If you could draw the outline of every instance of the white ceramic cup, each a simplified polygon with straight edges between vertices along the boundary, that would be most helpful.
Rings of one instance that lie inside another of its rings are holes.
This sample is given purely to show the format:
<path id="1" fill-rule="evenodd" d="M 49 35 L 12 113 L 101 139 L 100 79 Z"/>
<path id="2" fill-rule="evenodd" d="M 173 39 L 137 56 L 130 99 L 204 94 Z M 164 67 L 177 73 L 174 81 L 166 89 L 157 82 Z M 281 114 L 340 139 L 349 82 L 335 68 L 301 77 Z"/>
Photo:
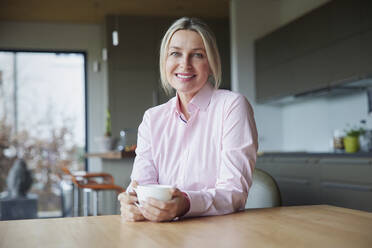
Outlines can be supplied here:
<path id="1" fill-rule="evenodd" d="M 147 199 L 149 197 L 155 198 L 155 199 L 163 201 L 168 201 L 172 199 L 172 193 L 171 191 L 173 187 L 169 185 L 168 185 L 148 184 L 150 185 L 139 185 L 135 188 L 134 189 L 137 194 L 138 201 L 140 206 L 143 206 L 144 203 Z"/>

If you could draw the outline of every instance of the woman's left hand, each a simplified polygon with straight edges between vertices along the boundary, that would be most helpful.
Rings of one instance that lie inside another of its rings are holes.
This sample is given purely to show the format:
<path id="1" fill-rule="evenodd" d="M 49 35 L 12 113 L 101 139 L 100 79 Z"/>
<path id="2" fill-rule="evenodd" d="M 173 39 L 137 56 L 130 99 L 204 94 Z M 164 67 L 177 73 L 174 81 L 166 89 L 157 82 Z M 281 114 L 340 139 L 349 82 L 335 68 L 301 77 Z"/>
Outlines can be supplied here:
<path id="1" fill-rule="evenodd" d="M 144 206 L 140 208 L 142 213 L 145 218 L 151 221 L 159 222 L 164 221 L 168 221 L 172 220 L 177 217 L 184 215 L 189 209 L 189 202 L 186 198 L 184 194 L 178 189 L 172 189 L 172 199 L 166 202 L 162 201 L 152 198 L 148 198 Z"/>

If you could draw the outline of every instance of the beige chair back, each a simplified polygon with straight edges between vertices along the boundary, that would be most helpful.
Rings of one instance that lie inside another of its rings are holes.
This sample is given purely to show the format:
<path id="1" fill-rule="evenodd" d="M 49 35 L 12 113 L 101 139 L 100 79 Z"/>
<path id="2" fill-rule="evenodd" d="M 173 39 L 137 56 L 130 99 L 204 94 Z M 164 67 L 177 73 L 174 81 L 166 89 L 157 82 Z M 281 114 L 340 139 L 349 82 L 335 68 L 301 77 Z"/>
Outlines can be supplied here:
<path id="1" fill-rule="evenodd" d="M 260 169 L 256 168 L 253 174 L 253 182 L 251 187 L 249 191 L 248 197 L 245 208 L 247 209 L 256 208 L 267 208 L 272 207 L 281 206 L 281 197 L 279 189 L 273 177 L 266 172 Z"/>

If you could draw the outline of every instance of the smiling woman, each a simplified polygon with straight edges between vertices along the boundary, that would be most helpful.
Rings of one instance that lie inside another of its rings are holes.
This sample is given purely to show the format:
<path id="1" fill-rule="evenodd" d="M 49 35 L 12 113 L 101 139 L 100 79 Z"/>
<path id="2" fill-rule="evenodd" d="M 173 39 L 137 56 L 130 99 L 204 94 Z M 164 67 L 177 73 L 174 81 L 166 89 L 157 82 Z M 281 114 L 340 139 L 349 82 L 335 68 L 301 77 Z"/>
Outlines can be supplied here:
<path id="1" fill-rule="evenodd" d="M 255 166 L 257 147 L 257 133 L 252 109 L 245 96 L 225 90 L 218 90 L 221 79 L 221 63 L 214 35 L 206 24 L 198 19 L 185 17 L 174 22 L 163 38 L 160 51 L 160 71 L 163 88 L 167 91 L 175 90 L 177 94 L 166 103 L 147 110 L 139 127 L 135 160 L 131 177 L 132 181 L 126 193 L 120 194 L 121 214 L 127 221 L 138 221 L 146 219 L 153 221 L 170 221 L 177 217 L 226 214 L 243 209 L 252 183 L 252 174 Z M 150 197 L 139 206 L 137 196 L 133 189 L 138 185 L 154 184 L 169 185 L 173 186 L 172 199 L 168 201 L 161 201 Z"/>

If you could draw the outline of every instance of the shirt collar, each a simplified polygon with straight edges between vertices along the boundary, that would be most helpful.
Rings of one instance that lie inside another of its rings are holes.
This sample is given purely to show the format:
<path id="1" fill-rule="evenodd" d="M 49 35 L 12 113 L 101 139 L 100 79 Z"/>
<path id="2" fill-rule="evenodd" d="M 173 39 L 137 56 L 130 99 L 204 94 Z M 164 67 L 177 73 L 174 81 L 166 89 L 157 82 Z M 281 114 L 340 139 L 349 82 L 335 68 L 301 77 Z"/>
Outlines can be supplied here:
<path id="1" fill-rule="evenodd" d="M 187 107 L 189 112 L 193 112 L 195 109 L 199 109 L 204 110 L 208 107 L 209 104 L 214 91 L 214 89 L 211 83 L 207 82 L 205 84 L 199 91 L 191 100 Z M 177 92 L 173 104 L 175 112 L 179 115 L 181 114 L 180 103 L 179 97 Z"/>
<path id="2" fill-rule="evenodd" d="M 211 100 L 212 94 L 213 96 L 214 89 L 211 83 L 207 82 L 205 84 L 199 91 L 191 100 L 189 104 L 190 105 L 192 105 L 202 110 L 206 110 Z"/>

